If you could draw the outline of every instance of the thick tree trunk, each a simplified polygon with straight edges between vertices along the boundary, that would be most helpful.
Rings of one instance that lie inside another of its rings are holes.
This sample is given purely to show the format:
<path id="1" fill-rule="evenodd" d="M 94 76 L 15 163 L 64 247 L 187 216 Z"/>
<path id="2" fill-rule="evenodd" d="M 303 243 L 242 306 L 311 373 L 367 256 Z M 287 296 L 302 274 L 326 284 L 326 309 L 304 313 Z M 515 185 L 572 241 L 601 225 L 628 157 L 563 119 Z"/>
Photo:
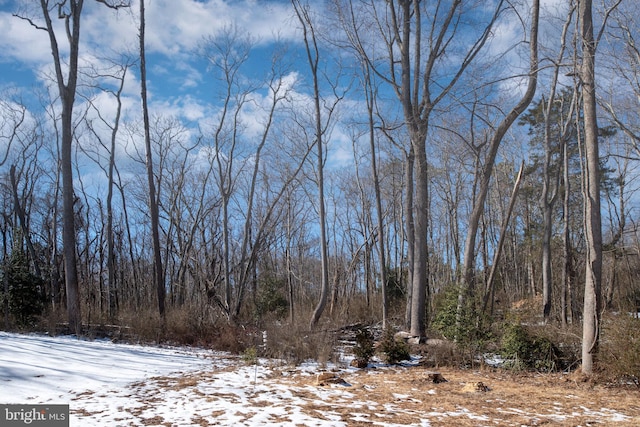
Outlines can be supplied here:
<path id="1" fill-rule="evenodd" d="M 404 209 L 404 227 L 407 245 L 407 257 L 406 262 L 409 267 L 407 270 L 408 276 L 406 281 L 407 285 L 407 300 L 405 314 L 405 326 L 410 329 L 412 314 L 413 288 L 413 266 L 414 258 L 415 230 L 413 210 L 414 178 L 414 149 L 410 148 L 405 164 L 405 181 L 406 191 Z"/>
<path id="2" fill-rule="evenodd" d="M 428 190 L 428 169 L 425 144 L 426 137 L 419 137 L 412 141 L 416 155 L 415 169 L 416 179 L 414 206 L 414 238 L 412 288 L 410 334 L 421 338 L 426 336 L 427 303 L 427 296 L 429 292 L 428 279 L 428 246 L 427 242 L 429 213 Z"/>
<path id="3" fill-rule="evenodd" d="M 584 120 L 584 139 L 586 172 L 584 180 L 585 194 L 585 230 L 587 249 L 583 318 L 582 357 L 582 373 L 592 375 L 594 368 L 594 357 L 598 349 L 600 318 L 602 267 L 602 241 L 600 199 L 599 155 L 595 87 L 595 45 L 592 18 L 592 0 L 580 0 L 579 5 L 580 34 L 582 41 L 582 61 L 580 73 L 582 84 L 583 110 Z"/>

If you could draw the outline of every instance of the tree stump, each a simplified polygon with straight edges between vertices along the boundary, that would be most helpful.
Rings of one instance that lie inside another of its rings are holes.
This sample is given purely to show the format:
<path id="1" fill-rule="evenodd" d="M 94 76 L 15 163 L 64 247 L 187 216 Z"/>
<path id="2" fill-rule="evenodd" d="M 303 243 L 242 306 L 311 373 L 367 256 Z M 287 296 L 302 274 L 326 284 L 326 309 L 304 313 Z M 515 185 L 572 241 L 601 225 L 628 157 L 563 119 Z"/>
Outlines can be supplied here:
<path id="1" fill-rule="evenodd" d="M 426 375 L 427 380 L 436 384 L 447 382 L 449 382 L 442 375 L 441 373 L 437 372 L 427 372 Z"/>

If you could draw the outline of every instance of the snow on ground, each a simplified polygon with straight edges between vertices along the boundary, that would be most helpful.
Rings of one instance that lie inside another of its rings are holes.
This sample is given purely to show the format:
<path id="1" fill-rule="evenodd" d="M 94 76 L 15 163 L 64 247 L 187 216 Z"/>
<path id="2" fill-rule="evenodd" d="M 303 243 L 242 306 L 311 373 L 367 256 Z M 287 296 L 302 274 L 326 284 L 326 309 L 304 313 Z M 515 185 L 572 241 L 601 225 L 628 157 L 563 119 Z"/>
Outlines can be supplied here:
<path id="1" fill-rule="evenodd" d="M 107 386 L 119 388 L 123 388 L 133 381 L 180 371 L 191 371 L 208 367 L 212 363 L 205 352 L 185 349 L 150 347 L 116 344 L 106 341 L 86 341 L 71 337 L 53 337 L 37 335 L 19 335 L 0 332 L 0 385 L 4 391 L 0 396 L 0 403 L 66 403 L 71 397 L 89 390 L 96 390 Z"/>
<path id="2" fill-rule="evenodd" d="M 272 374 L 269 366 L 247 365 L 229 355 L 200 349 L 180 348 L 166 348 L 112 343 L 107 341 L 86 341 L 71 337 L 52 337 L 37 335 L 20 335 L 0 332 L 0 403 L 33 403 L 70 404 L 70 426 L 94 426 L 167 425 L 183 427 L 191 425 L 263 426 L 278 423 L 282 425 L 332 426 L 341 424 L 331 420 L 331 414 L 319 420 L 301 413 L 297 405 L 302 399 L 283 386 L 271 385 L 264 381 Z M 337 391 L 319 389 L 318 405 L 323 405 L 322 400 Z"/>
<path id="3" fill-rule="evenodd" d="M 483 405 L 498 406 L 491 416 L 479 406 L 471 409 L 455 404 L 442 409 L 443 400 L 436 406 L 425 406 L 426 401 L 434 398 L 435 394 L 445 398 L 445 389 L 434 390 L 433 384 L 411 385 L 422 380 L 382 367 L 362 372 L 341 363 L 340 376 L 352 383 L 319 387 L 313 382 L 319 367 L 313 362 L 294 367 L 278 365 L 274 361 L 262 360 L 256 365 L 247 365 L 238 357 L 223 353 L 183 347 L 157 347 L 111 343 L 107 341 L 87 341 L 74 338 L 0 333 L 0 403 L 31 403 L 70 404 L 70 426 L 215 426 L 344 426 L 358 424 L 389 426 L 458 424 L 458 419 L 474 425 L 534 425 L 538 423 L 566 421 L 578 426 L 574 421 L 586 414 L 591 417 L 630 424 L 638 419 L 615 411 L 577 406 L 552 408 L 551 413 L 541 415 L 542 409 L 523 411 L 494 399 L 505 394 L 496 394 Z M 460 383 L 451 383 L 447 394 L 454 395 Z"/>

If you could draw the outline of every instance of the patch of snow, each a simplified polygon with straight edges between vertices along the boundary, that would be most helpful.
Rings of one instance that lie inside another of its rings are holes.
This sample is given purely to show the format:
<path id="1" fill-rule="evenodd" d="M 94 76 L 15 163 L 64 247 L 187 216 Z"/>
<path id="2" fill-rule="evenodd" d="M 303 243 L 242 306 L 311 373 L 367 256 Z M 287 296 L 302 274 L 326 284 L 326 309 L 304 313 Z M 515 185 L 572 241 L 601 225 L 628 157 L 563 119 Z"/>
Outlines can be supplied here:
<path id="1" fill-rule="evenodd" d="M 485 363 L 490 366 L 495 367 L 499 367 L 503 366 L 506 362 L 506 360 L 500 355 L 492 353 L 489 353 L 482 355 L 484 362 Z"/>
<path id="2" fill-rule="evenodd" d="M 74 338 L 0 333 L 0 403 L 62 403 L 71 405 L 71 424 L 85 427 L 163 425 L 179 427 L 205 425 L 228 426 L 345 426 L 357 423 L 394 427 L 395 414 L 402 411 L 419 419 L 419 426 L 430 426 L 432 421 L 455 423 L 455 419 L 462 417 L 483 425 L 498 422 L 460 406 L 454 411 L 426 407 L 418 412 L 399 408 L 404 401 L 418 402 L 407 393 L 394 393 L 390 402 L 379 403 L 357 393 L 356 388 L 338 384 L 322 387 L 313 385 L 316 374 L 323 369 L 338 370 L 340 376 L 360 372 L 363 376 L 383 374 L 389 367 L 381 366 L 363 373 L 352 368 L 322 365 L 312 361 L 288 368 L 278 361 L 259 359 L 255 365 L 247 365 L 238 357 L 223 353 L 185 347 L 159 347 L 119 344 L 103 341 L 87 341 Z M 519 409 L 508 407 L 499 410 L 504 413 L 528 415 L 540 421 L 565 422 L 573 416 L 587 415 L 619 422 L 630 421 L 630 416 L 604 408 L 590 410 L 585 407 L 575 407 L 573 415 L 558 405 L 556 414 L 529 414 Z M 363 382 L 362 390 L 373 390 L 377 387 Z M 426 392 L 435 396 L 436 388 Z"/>
<path id="3" fill-rule="evenodd" d="M 0 396 L 0 403 L 22 403 L 28 401 L 34 403 L 59 403 L 67 401 L 78 393 L 101 389 L 106 384 L 116 387 L 121 387 L 134 381 L 171 372 L 196 370 L 211 366 L 210 352 L 185 348 L 164 348 L 133 345 L 116 344 L 106 341 L 85 341 L 70 337 L 53 337 L 38 335 L 19 335 L 0 332 L 0 382 L 4 391 Z"/>

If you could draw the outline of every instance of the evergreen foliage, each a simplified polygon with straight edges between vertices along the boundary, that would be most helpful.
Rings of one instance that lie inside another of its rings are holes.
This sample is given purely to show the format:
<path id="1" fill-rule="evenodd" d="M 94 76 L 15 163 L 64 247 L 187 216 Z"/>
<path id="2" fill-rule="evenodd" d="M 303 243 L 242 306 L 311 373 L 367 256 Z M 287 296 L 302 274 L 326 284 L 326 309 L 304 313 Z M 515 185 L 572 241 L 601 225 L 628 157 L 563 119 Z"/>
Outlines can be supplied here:
<path id="1" fill-rule="evenodd" d="M 410 360 L 410 354 L 408 345 L 404 341 L 395 339 L 395 330 L 391 327 L 387 327 L 383 333 L 379 348 L 384 355 L 384 361 L 388 364 L 397 364 L 402 361 L 406 360 Z"/>
<path id="2" fill-rule="evenodd" d="M 272 315 L 275 319 L 280 319 L 286 316 L 288 307 L 288 301 L 283 295 L 281 289 L 283 287 L 281 283 L 274 279 L 267 279 L 260 287 L 256 296 L 255 303 L 255 314 L 258 319 L 262 319 L 265 315 Z"/>
<path id="3" fill-rule="evenodd" d="M 4 277 L 2 279 L 7 281 L 8 287 L 8 295 L 4 295 L 8 300 L 9 311 L 17 323 L 21 327 L 27 327 L 32 326 L 38 316 L 42 314 L 44 310 L 46 300 L 43 280 L 29 271 L 29 262 L 24 252 L 20 249 L 14 249 L 3 271 Z"/>
<path id="4" fill-rule="evenodd" d="M 435 306 L 434 310 L 436 314 L 431 327 L 445 338 L 456 342 L 461 349 L 467 349 L 473 351 L 478 350 L 483 347 L 488 340 L 491 339 L 491 332 L 487 326 L 488 322 L 485 318 L 478 313 L 475 300 L 467 297 L 465 306 L 460 311 L 460 319 L 458 319 L 458 301 L 459 287 L 455 286 L 450 286 L 445 290 L 435 302 Z"/>
<path id="5" fill-rule="evenodd" d="M 366 367 L 375 352 L 373 335 L 371 333 L 367 328 L 363 327 L 356 330 L 355 339 L 355 344 L 353 351 L 355 358 L 356 366 L 362 368 Z"/>
<path id="6" fill-rule="evenodd" d="M 400 268 L 393 268 L 387 267 L 387 294 L 390 302 L 394 303 L 399 302 L 403 302 L 406 297 L 406 292 L 407 286 L 406 282 L 407 276 L 407 272 Z"/>
<path id="7" fill-rule="evenodd" d="M 558 363 L 561 359 L 561 353 L 555 344 L 549 339 L 545 337 L 533 335 L 519 323 L 514 323 L 510 324 L 506 324 L 501 342 L 501 352 L 503 356 L 510 359 L 510 367 L 518 369 L 532 369 L 547 372 L 554 371 L 559 368 Z"/>

